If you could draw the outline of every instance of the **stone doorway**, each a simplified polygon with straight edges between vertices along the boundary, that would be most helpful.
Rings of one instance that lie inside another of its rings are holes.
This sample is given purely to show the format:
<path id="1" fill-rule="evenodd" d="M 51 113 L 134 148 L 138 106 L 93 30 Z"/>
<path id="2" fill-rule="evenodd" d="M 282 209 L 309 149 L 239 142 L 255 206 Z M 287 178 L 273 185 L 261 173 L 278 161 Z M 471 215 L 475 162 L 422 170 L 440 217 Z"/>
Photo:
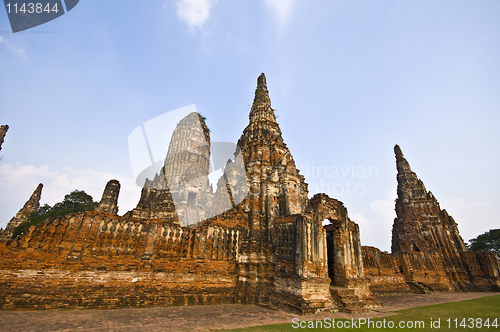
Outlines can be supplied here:
<path id="1" fill-rule="evenodd" d="M 328 224 L 324 223 L 323 227 L 326 232 L 327 256 L 328 262 L 327 266 L 328 270 L 328 275 L 331 280 L 331 285 L 335 285 L 340 286 L 339 281 L 338 270 L 335 274 L 336 253 L 335 246 L 335 233 L 337 229 L 331 222 L 331 221 L 327 219 L 330 223 Z"/>

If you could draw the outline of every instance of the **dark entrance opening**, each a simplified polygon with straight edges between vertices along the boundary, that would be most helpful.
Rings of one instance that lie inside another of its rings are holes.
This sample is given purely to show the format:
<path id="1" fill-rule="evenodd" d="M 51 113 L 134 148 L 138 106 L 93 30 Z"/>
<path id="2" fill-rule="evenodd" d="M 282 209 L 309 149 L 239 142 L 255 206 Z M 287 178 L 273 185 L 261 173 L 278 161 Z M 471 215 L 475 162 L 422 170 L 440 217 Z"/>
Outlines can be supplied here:
<path id="1" fill-rule="evenodd" d="M 331 280 L 331 284 L 334 285 L 336 284 L 335 275 L 335 267 L 334 269 L 335 263 L 335 234 L 336 228 L 333 224 L 329 224 L 323 226 L 326 232 L 327 255 L 328 263 L 328 275 Z"/>

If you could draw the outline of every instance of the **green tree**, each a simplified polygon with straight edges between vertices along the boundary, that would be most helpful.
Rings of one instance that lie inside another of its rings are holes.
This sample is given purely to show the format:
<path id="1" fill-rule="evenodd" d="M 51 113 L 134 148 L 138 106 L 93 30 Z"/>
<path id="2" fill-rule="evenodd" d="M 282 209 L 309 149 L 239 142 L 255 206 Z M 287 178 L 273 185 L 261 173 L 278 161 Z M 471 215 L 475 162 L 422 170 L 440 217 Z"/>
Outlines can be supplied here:
<path id="1" fill-rule="evenodd" d="M 469 250 L 474 251 L 488 251 L 492 250 L 496 252 L 500 257 L 500 229 L 493 229 L 480 235 L 476 238 L 469 240 L 469 244 L 468 246 Z"/>
<path id="2" fill-rule="evenodd" d="M 21 224 L 14 229 L 12 238 L 14 238 L 21 234 L 26 233 L 31 226 L 38 224 L 49 218 L 54 219 L 60 216 L 63 216 L 72 213 L 79 213 L 87 211 L 93 211 L 99 202 L 93 202 L 93 198 L 82 190 L 74 190 L 69 194 L 65 195 L 64 200 L 55 204 L 53 207 L 47 204 L 43 205 L 35 212 L 30 215 L 27 222 Z"/>
<path id="3" fill-rule="evenodd" d="M 93 211 L 95 207 L 98 203 L 93 201 L 93 198 L 82 190 L 75 190 L 69 194 L 65 195 L 64 200 L 61 202 L 57 203 L 52 207 L 51 211 L 58 210 L 66 210 L 71 211 L 67 213 L 75 213 L 89 211 Z"/>

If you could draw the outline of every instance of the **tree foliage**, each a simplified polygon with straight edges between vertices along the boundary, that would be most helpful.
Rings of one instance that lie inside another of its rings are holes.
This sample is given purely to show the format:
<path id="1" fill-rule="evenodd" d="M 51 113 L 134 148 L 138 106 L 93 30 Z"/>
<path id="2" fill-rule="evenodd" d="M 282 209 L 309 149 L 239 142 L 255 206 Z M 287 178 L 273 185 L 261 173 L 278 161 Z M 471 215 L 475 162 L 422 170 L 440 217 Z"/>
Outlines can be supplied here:
<path id="1" fill-rule="evenodd" d="M 488 251 L 492 250 L 496 252 L 500 257 L 500 229 L 493 229 L 480 235 L 476 238 L 469 240 L 469 244 L 468 246 L 469 250 L 474 251 Z"/>
<path id="2" fill-rule="evenodd" d="M 93 202 L 93 198 L 82 190 L 75 190 L 65 196 L 63 201 L 56 203 L 52 208 L 50 205 L 46 204 L 42 206 L 35 212 L 30 215 L 27 222 L 25 222 L 19 225 L 14 229 L 12 238 L 14 238 L 21 234 L 26 233 L 31 226 L 38 224 L 44 221 L 48 218 L 52 219 L 72 213 L 79 213 L 87 211 L 93 211 L 99 202 Z"/>

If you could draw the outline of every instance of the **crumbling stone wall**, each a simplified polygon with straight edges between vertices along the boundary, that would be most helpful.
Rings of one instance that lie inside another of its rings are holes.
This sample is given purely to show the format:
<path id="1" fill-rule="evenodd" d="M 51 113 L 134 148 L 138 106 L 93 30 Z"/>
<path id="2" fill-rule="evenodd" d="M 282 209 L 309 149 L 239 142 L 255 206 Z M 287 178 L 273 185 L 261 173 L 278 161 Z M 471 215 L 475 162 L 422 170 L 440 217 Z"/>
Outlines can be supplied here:
<path id="1" fill-rule="evenodd" d="M 411 291 L 409 286 L 406 282 L 405 277 L 399 266 L 397 258 L 388 253 L 382 252 L 377 248 L 368 246 L 363 246 L 362 249 L 365 275 L 369 282 L 371 291 L 378 294 L 393 293 L 406 293 Z"/>
<path id="2" fill-rule="evenodd" d="M 479 291 L 492 291 L 490 290 L 500 291 L 500 262 L 496 252 L 477 252 L 465 251 L 460 253 L 462 261 L 467 269 L 469 278 L 473 289 Z"/>
<path id="3" fill-rule="evenodd" d="M 91 306 L 108 307 L 155 305 L 165 305 L 177 303 L 195 304 L 236 302 L 237 263 L 241 238 L 239 230 L 207 225 L 196 229 L 161 224 L 156 220 L 136 220 L 105 213 L 87 212 L 59 218 L 31 227 L 29 234 L 17 238 L 8 245 L 4 242 L 0 248 L 2 259 L 0 263 L 1 279 L 1 306 L 6 308 L 13 307 L 22 302 L 24 307 L 35 303 L 40 307 L 53 307 L 55 302 L 68 306 L 87 307 Z M 22 294 L 34 294 L 26 304 L 22 300 Z M 98 278 L 97 286 L 91 282 Z M 149 290 L 154 290 L 153 294 L 147 294 Z M 93 276 L 90 280 L 86 275 Z"/>
<path id="4" fill-rule="evenodd" d="M 332 299 L 329 288 L 331 282 L 328 276 L 326 250 L 325 233 L 320 224 L 302 215 L 293 215 L 274 218 L 274 225 L 273 242 L 275 246 L 275 265 L 274 286 L 270 300 L 273 305 L 286 308 L 303 314 L 338 311 L 338 307 Z"/>

